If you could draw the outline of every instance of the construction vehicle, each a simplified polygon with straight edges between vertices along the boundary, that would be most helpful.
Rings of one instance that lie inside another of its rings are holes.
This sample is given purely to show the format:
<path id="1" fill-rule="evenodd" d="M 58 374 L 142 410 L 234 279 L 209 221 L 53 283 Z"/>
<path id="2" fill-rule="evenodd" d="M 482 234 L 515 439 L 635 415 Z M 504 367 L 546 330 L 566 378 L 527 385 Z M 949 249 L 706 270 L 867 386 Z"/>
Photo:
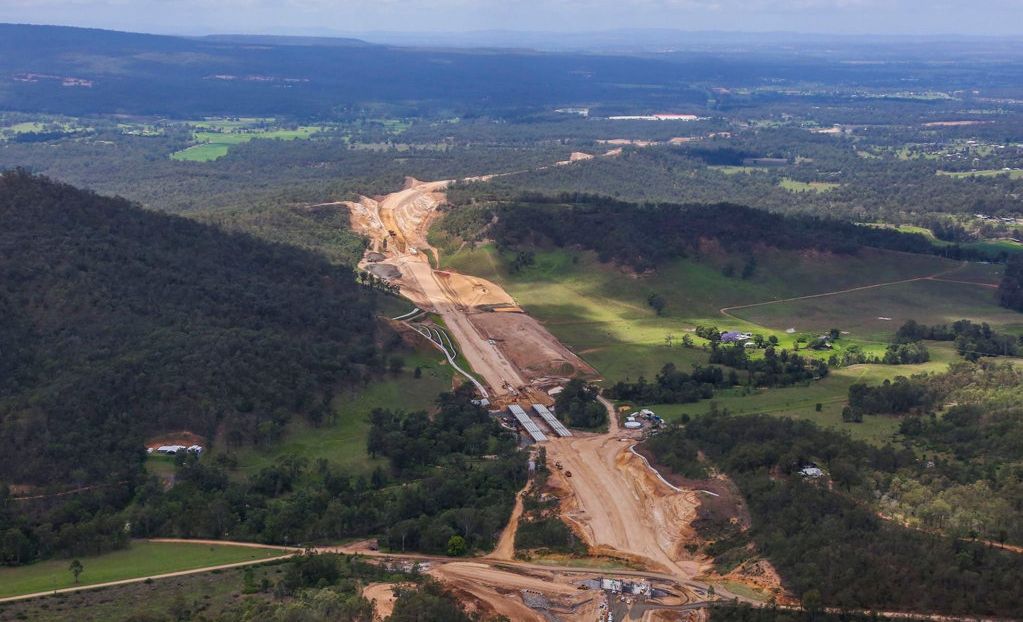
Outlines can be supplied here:
<path id="1" fill-rule="evenodd" d="M 571 471 L 565 471 L 565 474 L 566 478 L 571 478 L 572 476 L 572 475 Z"/>
<path id="2" fill-rule="evenodd" d="M 555 464 L 556 469 L 561 470 L 563 469 L 563 466 L 561 462 L 560 461 L 556 461 Z"/>

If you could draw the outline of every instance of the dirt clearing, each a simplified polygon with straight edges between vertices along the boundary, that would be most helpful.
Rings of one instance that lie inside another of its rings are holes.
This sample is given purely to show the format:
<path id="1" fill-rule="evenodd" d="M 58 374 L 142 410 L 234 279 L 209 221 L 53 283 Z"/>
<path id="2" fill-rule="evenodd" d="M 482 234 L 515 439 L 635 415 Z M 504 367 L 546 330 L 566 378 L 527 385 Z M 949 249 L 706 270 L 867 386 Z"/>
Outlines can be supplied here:
<path id="1" fill-rule="evenodd" d="M 393 613 L 394 605 L 396 599 L 394 589 L 403 587 L 402 583 L 371 583 L 364 587 L 362 591 L 362 596 L 373 603 L 375 608 L 374 617 L 374 621 L 381 621 L 387 618 Z"/>
<path id="2" fill-rule="evenodd" d="M 435 567 L 428 573 L 460 592 L 467 593 L 480 602 L 480 612 L 507 616 L 510 620 L 544 622 L 549 619 L 541 611 L 550 611 L 560 620 L 586 622 L 596 619 L 597 607 L 597 595 L 588 591 L 580 590 L 573 580 L 559 575 L 555 572 L 543 572 L 539 571 L 527 573 L 498 569 L 485 564 L 469 562 L 455 562 Z M 527 598 L 533 603 L 546 603 L 542 608 L 534 609 L 526 604 Z"/>
<path id="3" fill-rule="evenodd" d="M 428 229 L 445 197 L 443 191 L 450 181 L 422 182 L 409 177 L 403 190 L 375 199 L 367 197 L 346 204 L 351 212 L 353 229 L 370 238 L 372 246 L 359 266 L 398 286 L 402 294 L 420 308 L 438 314 L 473 370 L 498 398 L 505 397 L 510 399 L 534 392 L 532 385 L 550 381 L 551 377 L 567 378 L 577 374 L 595 376 L 595 371 L 561 344 L 537 321 L 523 314 L 513 298 L 498 285 L 481 278 L 432 268 L 439 255 L 426 241 Z"/>
<path id="4" fill-rule="evenodd" d="M 508 358 L 531 379 L 546 377 L 570 378 L 576 376 L 597 377 L 596 371 L 557 340 L 537 320 L 525 314 L 503 313 L 479 313 L 469 316 L 472 322 L 485 339 L 493 340 Z"/>
<path id="5" fill-rule="evenodd" d="M 555 439 L 547 444 L 548 462 L 562 462 L 563 470 L 553 472 L 558 485 L 570 493 L 563 500 L 563 514 L 576 528 L 593 553 L 619 557 L 673 575 L 691 579 L 703 570 L 704 564 L 687 553 L 683 545 L 695 538 L 691 525 L 696 516 L 700 501 L 695 490 L 677 491 L 656 476 L 641 458 L 629 451 L 636 439 L 620 431 L 614 415 L 609 433 Z M 572 478 L 564 477 L 566 471 L 572 471 Z"/>

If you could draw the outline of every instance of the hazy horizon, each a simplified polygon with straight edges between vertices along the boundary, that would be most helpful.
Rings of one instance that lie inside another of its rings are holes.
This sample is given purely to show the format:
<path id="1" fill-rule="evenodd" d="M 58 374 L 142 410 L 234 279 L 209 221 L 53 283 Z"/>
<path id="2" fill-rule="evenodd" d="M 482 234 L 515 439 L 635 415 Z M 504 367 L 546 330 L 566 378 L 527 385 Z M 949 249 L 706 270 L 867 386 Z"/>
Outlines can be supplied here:
<path id="1" fill-rule="evenodd" d="M 213 3 L 202 0 L 6 0 L 0 4 L 0 22 L 75 26 L 173 35 L 246 34 L 317 36 L 374 36 L 412 34 L 478 33 L 495 30 L 511 34 L 575 34 L 637 29 L 660 29 L 684 32 L 833 34 L 838 35 L 936 36 L 1023 36 L 1023 0 L 992 0 L 980 8 L 977 3 L 958 0 L 927 2 L 920 0 L 624 0 L 526 0 L 510 3 L 487 0 L 357 0 L 338 2 L 324 0 L 223 0 Z"/>

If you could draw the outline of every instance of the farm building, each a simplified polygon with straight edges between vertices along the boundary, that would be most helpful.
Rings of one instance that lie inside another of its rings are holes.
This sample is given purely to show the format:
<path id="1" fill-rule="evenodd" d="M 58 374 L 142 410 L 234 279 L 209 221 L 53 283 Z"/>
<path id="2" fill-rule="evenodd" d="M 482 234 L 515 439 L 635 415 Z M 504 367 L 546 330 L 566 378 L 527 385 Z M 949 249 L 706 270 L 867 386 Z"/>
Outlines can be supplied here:
<path id="1" fill-rule="evenodd" d="M 799 473 L 802 477 L 814 479 L 822 477 L 824 474 L 822 470 L 815 465 L 807 465 L 802 468 Z"/>
<path id="2" fill-rule="evenodd" d="M 721 342 L 726 343 L 738 343 L 746 341 L 752 338 L 752 334 L 736 331 L 726 331 L 721 333 L 720 338 Z"/>
<path id="3" fill-rule="evenodd" d="M 205 449 L 200 445 L 195 444 L 190 446 L 178 445 L 165 445 L 157 447 L 154 452 L 167 455 L 174 455 L 185 450 L 190 453 L 201 454 Z M 152 450 L 147 450 L 148 453 L 152 453 Z"/>
<path id="4" fill-rule="evenodd" d="M 159 447 L 155 450 L 158 453 L 170 455 L 178 453 L 180 451 L 188 449 L 183 445 L 164 445 Z"/>

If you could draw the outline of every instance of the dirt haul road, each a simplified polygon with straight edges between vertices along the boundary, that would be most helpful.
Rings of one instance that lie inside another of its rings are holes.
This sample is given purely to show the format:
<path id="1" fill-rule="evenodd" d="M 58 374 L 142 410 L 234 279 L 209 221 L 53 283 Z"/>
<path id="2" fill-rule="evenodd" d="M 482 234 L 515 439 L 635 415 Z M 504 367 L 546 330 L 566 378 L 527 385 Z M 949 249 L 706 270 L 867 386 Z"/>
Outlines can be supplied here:
<path id="1" fill-rule="evenodd" d="M 595 435 L 577 434 L 573 437 L 552 439 L 547 445 L 548 464 L 560 462 L 564 470 L 553 471 L 561 487 L 571 493 L 563 498 L 562 513 L 576 528 L 594 553 L 623 557 L 648 567 L 689 581 L 703 570 L 701 563 L 687 556 L 684 546 L 694 535 L 691 528 L 699 503 L 695 491 L 678 491 L 659 478 L 641 458 L 629 450 L 637 439 L 620 430 L 610 403 L 605 403 L 611 419 L 609 433 Z M 571 472 L 573 477 L 565 477 L 564 472 Z"/>
<path id="2" fill-rule="evenodd" d="M 542 595 L 560 620 L 586 622 L 596 619 L 597 609 L 597 600 L 594 593 L 579 590 L 577 586 L 552 572 L 514 572 L 495 568 L 487 564 L 467 561 L 444 564 L 430 570 L 429 574 L 442 581 L 457 592 L 465 592 L 491 609 L 487 614 L 503 615 L 511 620 L 544 622 L 549 619 L 542 613 L 527 606 L 522 599 L 527 594 Z"/>
<path id="3" fill-rule="evenodd" d="M 378 199 L 366 198 L 350 205 L 354 229 L 372 238 L 377 261 L 364 260 L 361 265 L 367 269 L 384 264 L 401 272 L 394 280 L 403 294 L 421 308 L 438 314 L 477 374 L 490 387 L 498 403 L 510 403 L 534 386 L 553 377 L 596 373 L 526 313 L 493 313 L 493 306 L 513 307 L 514 301 L 499 286 L 483 279 L 434 269 L 429 259 L 438 257 L 425 238 L 449 181 L 423 183 L 409 178 L 404 189 Z M 554 480 L 563 491 L 562 513 L 575 527 L 594 553 L 624 558 L 687 583 L 702 571 L 701 564 L 687 556 L 684 545 L 692 535 L 691 524 L 699 504 L 694 492 L 675 490 L 629 449 L 636 439 L 619 430 L 611 403 L 605 402 L 611 416 L 611 430 L 604 434 L 581 434 L 568 438 L 553 438 L 547 445 L 549 465 L 559 460 L 574 477 L 555 475 Z M 480 584 L 468 580 L 462 589 L 489 603 L 493 598 Z M 511 557 L 513 535 L 507 534 L 493 557 Z M 470 576 L 488 567 L 478 565 L 462 568 Z M 454 582 L 452 569 L 437 572 Z M 530 619 L 521 611 L 511 619 Z M 544 394 L 533 390 L 532 398 Z"/>
<path id="4" fill-rule="evenodd" d="M 519 398 L 533 386 L 555 377 L 566 377 L 576 374 L 595 375 L 595 371 L 560 343 L 538 322 L 521 312 L 513 298 L 497 285 L 484 279 L 432 268 L 440 255 L 426 241 L 428 229 L 444 199 L 443 190 L 450 181 L 424 182 L 409 178 L 404 189 L 379 199 L 364 197 L 358 202 L 346 202 L 351 213 L 353 228 L 371 239 L 371 250 L 380 261 L 370 261 L 369 256 L 360 263 L 360 267 L 397 284 L 402 294 L 420 308 L 438 314 L 470 365 L 499 401 Z"/>

